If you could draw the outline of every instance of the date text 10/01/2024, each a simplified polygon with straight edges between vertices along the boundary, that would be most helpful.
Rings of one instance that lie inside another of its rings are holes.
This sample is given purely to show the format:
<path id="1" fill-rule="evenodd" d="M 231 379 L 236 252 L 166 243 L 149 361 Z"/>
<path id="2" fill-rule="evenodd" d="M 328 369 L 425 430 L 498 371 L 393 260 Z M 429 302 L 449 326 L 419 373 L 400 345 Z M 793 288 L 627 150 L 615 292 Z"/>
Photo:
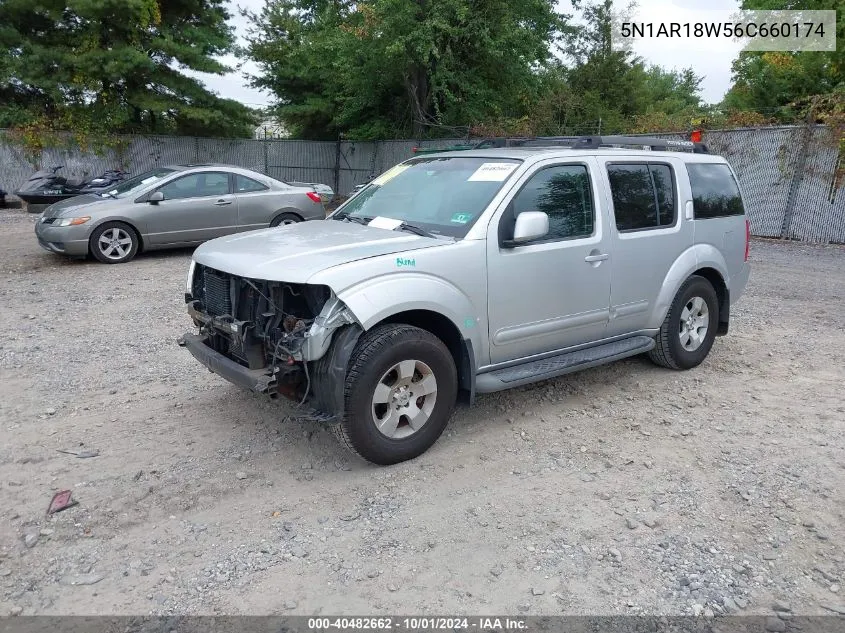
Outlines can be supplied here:
<path id="1" fill-rule="evenodd" d="M 444 617 L 404 617 L 400 618 L 380 617 L 355 617 L 339 618 L 323 617 L 323 618 L 308 618 L 308 629 L 317 631 L 340 630 L 372 630 L 379 631 L 396 629 L 401 630 L 471 630 L 492 631 L 523 630 L 527 629 L 525 620 L 504 617 L 484 617 L 474 618 L 458 617 L 454 618 Z"/>

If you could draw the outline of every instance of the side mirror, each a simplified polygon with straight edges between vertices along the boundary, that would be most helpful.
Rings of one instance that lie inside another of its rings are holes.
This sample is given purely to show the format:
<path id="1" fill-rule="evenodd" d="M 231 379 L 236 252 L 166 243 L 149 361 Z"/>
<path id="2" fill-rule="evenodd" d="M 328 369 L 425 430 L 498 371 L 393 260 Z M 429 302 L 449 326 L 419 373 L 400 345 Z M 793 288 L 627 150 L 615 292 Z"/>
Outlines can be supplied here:
<path id="1" fill-rule="evenodd" d="M 510 247 L 514 247 L 542 237 L 548 234 L 549 228 L 549 222 L 548 215 L 543 212 L 533 212 L 522 212 L 517 216 L 514 229 L 514 235 L 512 239 L 505 242 L 503 246 Z"/>
<path id="2" fill-rule="evenodd" d="M 165 199 L 163 193 L 160 191 L 156 191 L 149 196 L 147 201 L 151 204 L 157 204 Z"/>

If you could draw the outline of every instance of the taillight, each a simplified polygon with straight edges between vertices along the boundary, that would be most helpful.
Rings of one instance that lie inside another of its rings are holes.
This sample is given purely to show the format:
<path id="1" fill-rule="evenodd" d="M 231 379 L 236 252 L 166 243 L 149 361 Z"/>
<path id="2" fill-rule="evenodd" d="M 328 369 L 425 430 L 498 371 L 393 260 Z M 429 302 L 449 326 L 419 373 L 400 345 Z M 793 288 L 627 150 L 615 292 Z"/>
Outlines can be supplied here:
<path id="1" fill-rule="evenodd" d="M 750 222 L 747 218 L 745 221 L 746 231 L 745 248 L 744 261 L 748 261 L 749 257 L 751 232 L 750 227 Z"/>
<path id="2" fill-rule="evenodd" d="M 418 147 L 413 147 L 411 151 L 412 151 L 414 154 L 418 152 L 420 148 Z"/>
<path id="3" fill-rule="evenodd" d="M 307 192 L 307 196 L 314 202 L 320 204 L 322 203 L 322 200 L 319 194 L 315 192 Z"/>

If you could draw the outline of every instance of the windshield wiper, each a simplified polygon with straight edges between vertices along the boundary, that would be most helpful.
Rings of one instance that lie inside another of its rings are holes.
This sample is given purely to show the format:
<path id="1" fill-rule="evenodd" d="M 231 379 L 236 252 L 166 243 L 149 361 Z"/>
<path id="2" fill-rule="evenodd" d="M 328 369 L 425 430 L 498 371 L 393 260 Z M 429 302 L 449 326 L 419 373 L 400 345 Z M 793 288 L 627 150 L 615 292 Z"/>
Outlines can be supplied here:
<path id="1" fill-rule="evenodd" d="M 396 228 L 399 230 L 404 230 L 415 234 L 420 236 L 433 238 L 437 239 L 437 238 L 441 237 L 424 229 L 415 225 L 404 222 Z"/>
<path id="2" fill-rule="evenodd" d="M 364 225 L 368 224 L 371 219 L 373 218 L 354 216 L 347 213 L 342 213 L 338 215 L 333 217 L 332 219 L 343 221 L 350 221 L 358 223 Z"/>

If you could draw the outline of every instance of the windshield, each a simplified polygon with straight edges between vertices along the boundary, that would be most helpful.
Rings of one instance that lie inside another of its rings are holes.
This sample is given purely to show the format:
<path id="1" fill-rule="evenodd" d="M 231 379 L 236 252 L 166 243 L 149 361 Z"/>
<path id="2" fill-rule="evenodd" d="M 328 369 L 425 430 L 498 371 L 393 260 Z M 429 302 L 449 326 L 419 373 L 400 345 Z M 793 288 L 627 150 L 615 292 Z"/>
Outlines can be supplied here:
<path id="1" fill-rule="evenodd" d="M 431 157 L 421 158 L 397 165 L 377 178 L 340 208 L 332 217 L 338 219 L 349 217 L 367 220 L 377 217 L 384 217 L 402 221 L 424 229 L 436 235 L 463 238 L 521 161 L 512 159 L 463 157 Z"/>
<path id="2" fill-rule="evenodd" d="M 129 179 L 121 183 L 114 188 L 103 194 L 103 197 L 118 197 L 116 198 L 129 197 L 139 190 L 156 181 L 174 172 L 174 170 L 166 168 L 158 168 Z"/>

